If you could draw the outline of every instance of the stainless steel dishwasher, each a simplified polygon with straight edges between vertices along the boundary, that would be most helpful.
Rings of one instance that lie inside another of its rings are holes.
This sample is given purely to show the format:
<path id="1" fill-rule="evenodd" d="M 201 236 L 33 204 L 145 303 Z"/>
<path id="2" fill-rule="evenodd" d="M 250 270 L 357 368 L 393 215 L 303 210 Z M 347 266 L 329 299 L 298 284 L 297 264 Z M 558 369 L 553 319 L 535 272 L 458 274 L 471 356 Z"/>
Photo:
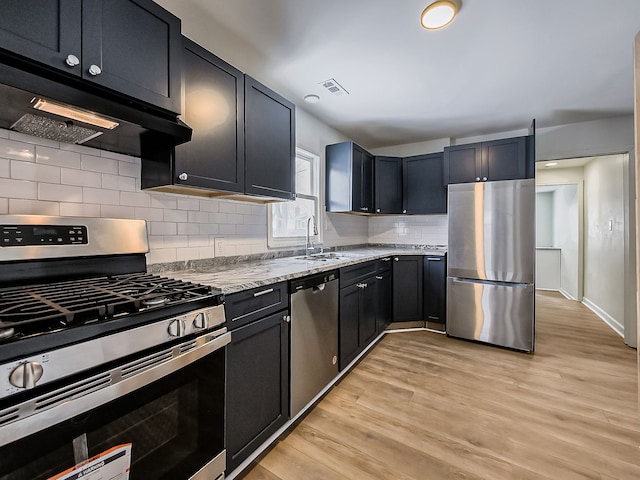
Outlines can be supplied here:
<path id="1" fill-rule="evenodd" d="M 305 277 L 304 279 L 290 281 L 291 307 L 291 417 L 296 415 L 327 385 L 338 375 L 338 303 L 339 297 L 338 270 Z"/>

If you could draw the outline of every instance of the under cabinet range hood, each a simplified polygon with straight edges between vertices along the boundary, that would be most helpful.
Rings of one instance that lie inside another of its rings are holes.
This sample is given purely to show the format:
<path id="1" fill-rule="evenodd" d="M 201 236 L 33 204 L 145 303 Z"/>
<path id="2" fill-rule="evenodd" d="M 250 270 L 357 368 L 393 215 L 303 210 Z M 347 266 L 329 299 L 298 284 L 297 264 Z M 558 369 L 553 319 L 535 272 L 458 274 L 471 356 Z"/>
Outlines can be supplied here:
<path id="1" fill-rule="evenodd" d="M 44 71 L 24 64 L 12 64 L 10 59 L 7 63 L 0 63 L 0 128 L 6 129 L 65 143 L 73 143 L 129 155 L 141 156 L 142 144 L 148 143 L 159 144 L 168 149 L 191 140 L 191 128 L 177 118 L 175 114 L 155 108 L 116 93 L 65 76 L 49 70 Z"/>

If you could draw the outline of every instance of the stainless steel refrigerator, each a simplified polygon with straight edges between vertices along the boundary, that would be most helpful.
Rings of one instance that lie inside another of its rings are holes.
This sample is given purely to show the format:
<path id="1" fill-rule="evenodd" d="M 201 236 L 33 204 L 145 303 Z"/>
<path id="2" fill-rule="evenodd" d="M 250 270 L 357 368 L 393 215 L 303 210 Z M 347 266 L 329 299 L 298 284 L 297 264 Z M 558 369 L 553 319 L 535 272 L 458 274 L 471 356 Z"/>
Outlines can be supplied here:
<path id="1" fill-rule="evenodd" d="M 447 290 L 447 335 L 530 352 L 534 351 L 535 307 L 534 266 L 535 262 L 535 179 L 489 182 L 448 185 L 448 210 L 449 224 Z"/>

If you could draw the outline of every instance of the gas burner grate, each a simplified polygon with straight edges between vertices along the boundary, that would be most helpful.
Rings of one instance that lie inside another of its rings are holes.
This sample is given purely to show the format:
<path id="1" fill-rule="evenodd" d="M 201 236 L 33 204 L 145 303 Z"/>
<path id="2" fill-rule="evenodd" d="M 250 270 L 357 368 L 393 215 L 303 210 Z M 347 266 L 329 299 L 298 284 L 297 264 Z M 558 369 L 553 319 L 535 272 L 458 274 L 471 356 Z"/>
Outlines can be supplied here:
<path id="1" fill-rule="evenodd" d="M 12 329 L 18 334 L 32 333 L 65 327 L 91 323 L 152 308 L 158 309 L 170 305 L 200 299 L 211 295 L 212 291 L 210 287 L 148 274 L 147 273 L 92 278 L 54 283 L 6 288 L 0 289 L 0 331 L 8 331 Z"/>

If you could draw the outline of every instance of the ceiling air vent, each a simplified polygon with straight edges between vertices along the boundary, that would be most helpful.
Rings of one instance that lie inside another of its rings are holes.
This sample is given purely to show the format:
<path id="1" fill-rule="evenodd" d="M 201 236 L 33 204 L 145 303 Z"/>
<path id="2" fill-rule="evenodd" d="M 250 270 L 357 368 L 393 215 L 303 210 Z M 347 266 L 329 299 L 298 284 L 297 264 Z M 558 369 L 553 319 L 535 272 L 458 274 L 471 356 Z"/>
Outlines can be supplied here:
<path id="1" fill-rule="evenodd" d="M 335 79 L 332 78 L 319 83 L 324 87 L 332 94 L 338 96 L 343 95 L 347 95 L 350 93 L 340 85 Z"/>

